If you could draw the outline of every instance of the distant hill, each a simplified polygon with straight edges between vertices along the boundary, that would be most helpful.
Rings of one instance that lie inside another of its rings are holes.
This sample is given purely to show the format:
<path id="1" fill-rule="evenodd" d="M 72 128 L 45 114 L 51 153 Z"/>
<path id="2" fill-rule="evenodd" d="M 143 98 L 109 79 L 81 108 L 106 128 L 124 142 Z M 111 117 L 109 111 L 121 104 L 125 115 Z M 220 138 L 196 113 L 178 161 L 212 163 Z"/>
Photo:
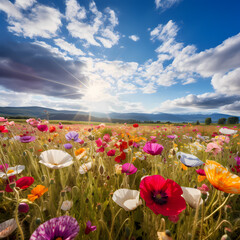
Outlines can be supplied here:
<path id="1" fill-rule="evenodd" d="M 125 120 L 148 121 L 152 121 L 157 122 L 155 121 L 168 122 L 166 121 L 175 122 L 195 122 L 197 121 L 204 122 L 207 117 L 211 117 L 213 122 L 217 122 L 221 118 L 226 118 L 231 117 L 231 115 L 215 113 L 211 114 L 180 114 L 158 113 L 154 114 L 142 113 L 118 113 L 114 112 L 110 113 L 106 113 L 92 112 L 91 115 L 91 121 L 102 121 L 107 122 L 115 120 L 113 122 L 119 121 L 121 122 Z M 58 110 L 47 108 L 37 107 L 31 106 L 33 107 L 0 107 L 0 116 L 17 117 L 23 116 L 28 117 L 32 117 L 46 119 L 48 114 L 50 120 L 64 120 L 89 121 L 89 112 L 81 111 Z"/>

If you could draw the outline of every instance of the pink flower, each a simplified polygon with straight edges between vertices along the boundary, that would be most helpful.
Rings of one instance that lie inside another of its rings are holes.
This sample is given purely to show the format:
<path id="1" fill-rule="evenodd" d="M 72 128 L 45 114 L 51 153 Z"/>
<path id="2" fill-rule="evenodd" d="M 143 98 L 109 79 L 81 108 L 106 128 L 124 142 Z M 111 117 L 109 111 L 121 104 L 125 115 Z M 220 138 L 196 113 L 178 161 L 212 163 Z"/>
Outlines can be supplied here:
<path id="1" fill-rule="evenodd" d="M 111 138 L 109 134 L 105 134 L 103 137 L 103 140 L 106 142 L 110 142 L 111 140 Z"/>
<path id="2" fill-rule="evenodd" d="M 46 125 L 38 125 L 37 127 L 39 131 L 44 132 L 48 131 L 48 126 Z"/>
<path id="3" fill-rule="evenodd" d="M 178 222 L 179 218 L 179 213 L 178 215 L 168 216 L 168 218 L 171 222 L 176 223 Z"/>
<path id="4" fill-rule="evenodd" d="M 132 164 L 128 163 L 126 163 L 122 165 L 122 173 L 126 173 L 126 175 L 130 175 L 136 173 L 137 172 L 137 168 Z"/>
<path id="5" fill-rule="evenodd" d="M 211 152 L 215 155 L 216 155 L 222 151 L 222 150 L 219 146 L 218 144 L 211 142 L 213 143 L 209 143 L 207 146 L 207 150 L 206 148 L 205 152 Z"/>
<path id="6" fill-rule="evenodd" d="M 100 149 L 96 149 L 96 152 L 104 152 L 105 148 L 103 147 L 98 148 Z"/>
<path id="7" fill-rule="evenodd" d="M 200 190 L 200 191 L 205 193 L 209 191 L 209 189 L 207 185 L 205 184 L 201 185 L 203 186 L 196 188 Z"/>
<path id="8" fill-rule="evenodd" d="M 95 141 L 97 145 L 97 147 L 98 147 L 102 146 L 102 142 L 101 138 L 99 138 Z"/>
<path id="9" fill-rule="evenodd" d="M 151 155 L 160 155 L 162 152 L 164 148 L 163 146 L 157 143 L 147 142 L 143 148 L 143 151 Z"/>
<path id="10" fill-rule="evenodd" d="M 6 162 L 6 164 L 0 165 L 0 171 L 5 172 L 6 170 L 6 168 L 7 170 L 9 166 Z"/>
<path id="11" fill-rule="evenodd" d="M 116 150 L 115 149 L 111 149 L 113 150 L 109 150 L 107 153 L 107 156 L 114 156 L 116 152 Z"/>
<path id="12" fill-rule="evenodd" d="M 202 176 L 206 176 L 204 169 L 200 169 L 196 170 L 197 174 Z"/>

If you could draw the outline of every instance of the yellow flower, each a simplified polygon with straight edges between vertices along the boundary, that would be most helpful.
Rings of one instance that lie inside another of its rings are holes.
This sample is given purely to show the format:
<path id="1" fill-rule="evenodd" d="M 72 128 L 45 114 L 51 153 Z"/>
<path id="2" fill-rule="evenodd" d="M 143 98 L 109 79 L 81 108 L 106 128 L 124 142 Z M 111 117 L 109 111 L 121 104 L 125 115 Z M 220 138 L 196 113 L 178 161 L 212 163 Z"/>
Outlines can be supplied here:
<path id="1" fill-rule="evenodd" d="M 32 188 L 31 194 L 28 195 L 28 199 L 33 202 L 37 199 L 41 197 L 44 193 L 48 191 L 48 188 L 44 187 L 46 186 L 41 185 L 37 185 L 33 190 Z"/>

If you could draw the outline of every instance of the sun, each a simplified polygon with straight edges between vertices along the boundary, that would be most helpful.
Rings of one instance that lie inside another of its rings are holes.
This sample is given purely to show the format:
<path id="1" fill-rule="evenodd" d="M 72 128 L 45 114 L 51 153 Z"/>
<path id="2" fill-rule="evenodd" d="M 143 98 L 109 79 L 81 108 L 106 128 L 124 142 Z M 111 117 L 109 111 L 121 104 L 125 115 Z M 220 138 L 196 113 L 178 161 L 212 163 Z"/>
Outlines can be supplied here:
<path id="1" fill-rule="evenodd" d="M 87 88 L 84 94 L 86 98 L 93 102 L 100 101 L 104 98 L 104 94 L 105 90 L 103 86 L 99 84 L 90 84 Z"/>

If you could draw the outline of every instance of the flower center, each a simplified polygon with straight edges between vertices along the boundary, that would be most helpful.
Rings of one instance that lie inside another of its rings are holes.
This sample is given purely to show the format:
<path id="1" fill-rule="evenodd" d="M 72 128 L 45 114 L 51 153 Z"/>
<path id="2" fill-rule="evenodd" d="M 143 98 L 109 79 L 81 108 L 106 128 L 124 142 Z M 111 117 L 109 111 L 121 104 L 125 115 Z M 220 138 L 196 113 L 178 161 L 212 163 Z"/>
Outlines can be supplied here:
<path id="1" fill-rule="evenodd" d="M 13 173 L 15 171 L 13 170 L 9 170 L 8 169 L 7 174 Z"/>
<path id="2" fill-rule="evenodd" d="M 167 203 L 168 195 L 167 196 L 166 192 L 160 191 L 156 191 L 152 192 L 152 198 L 155 203 L 162 205 Z"/>
<path id="3" fill-rule="evenodd" d="M 63 240 L 63 238 L 62 237 L 59 237 L 55 238 L 55 240 Z"/>

